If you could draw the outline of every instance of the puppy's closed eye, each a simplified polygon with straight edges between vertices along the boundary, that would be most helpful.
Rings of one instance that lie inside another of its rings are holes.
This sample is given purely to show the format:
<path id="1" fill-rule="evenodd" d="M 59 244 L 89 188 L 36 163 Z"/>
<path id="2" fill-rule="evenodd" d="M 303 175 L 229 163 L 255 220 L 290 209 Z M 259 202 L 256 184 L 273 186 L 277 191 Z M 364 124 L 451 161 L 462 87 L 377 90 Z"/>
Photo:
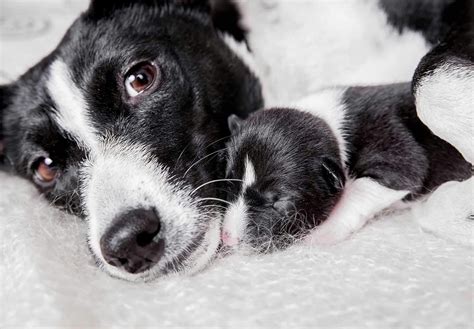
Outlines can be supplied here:
<path id="1" fill-rule="evenodd" d="M 250 207 L 261 207 L 268 206 L 268 201 L 263 194 L 258 191 L 257 189 L 250 187 L 245 190 L 245 194 L 244 196 L 248 203 Z"/>
<path id="2" fill-rule="evenodd" d="M 335 161 L 329 158 L 324 158 L 321 164 L 321 168 L 320 173 L 322 178 L 329 193 L 333 195 L 337 193 L 344 187 L 345 181 L 345 176 L 342 167 Z"/>
<path id="3" fill-rule="evenodd" d="M 273 208 L 277 211 L 282 215 L 287 215 L 294 207 L 294 203 L 292 202 L 288 199 L 281 199 L 273 203 Z"/>

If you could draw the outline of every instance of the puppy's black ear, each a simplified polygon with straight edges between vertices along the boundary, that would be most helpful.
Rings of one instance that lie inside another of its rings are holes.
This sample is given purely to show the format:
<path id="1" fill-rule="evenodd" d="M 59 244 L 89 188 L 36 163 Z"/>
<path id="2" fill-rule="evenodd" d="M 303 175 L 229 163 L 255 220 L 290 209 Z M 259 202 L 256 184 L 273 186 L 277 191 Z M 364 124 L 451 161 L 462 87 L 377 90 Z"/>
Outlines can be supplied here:
<path id="1" fill-rule="evenodd" d="M 323 158 L 320 165 L 320 173 L 327 191 L 332 195 L 339 193 L 344 187 L 345 183 L 345 175 L 342 167 L 340 163 L 332 159 L 328 158 Z"/>
<path id="2" fill-rule="evenodd" d="M 228 126 L 230 131 L 233 136 L 238 134 L 240 132 L 242 124 L 244 120 L 238 117 L 237 115 L 233 114 L 232 115 L 228 117 Z"/>

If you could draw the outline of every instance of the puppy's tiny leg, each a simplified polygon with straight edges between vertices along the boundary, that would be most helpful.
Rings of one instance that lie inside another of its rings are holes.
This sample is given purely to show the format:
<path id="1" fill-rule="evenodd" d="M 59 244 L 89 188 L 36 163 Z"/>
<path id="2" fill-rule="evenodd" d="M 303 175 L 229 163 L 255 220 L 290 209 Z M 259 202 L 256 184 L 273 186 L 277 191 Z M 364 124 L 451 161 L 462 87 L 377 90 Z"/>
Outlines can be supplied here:
<path id="1" fill-rule="evenodd" d="M 474 220 L 473 222 L 474 206 L 472 200 L 474 200 L 474 177 L 462 182 L 452 181 L 443 184 L 432 193 L 425 202 L 417 203 L 414 207 L 414 217 L 424 230 L 430 232 L 439 237 L 447 239 L 466 246 L 474 246 Z"/>
<path id="2" fill-rule="evenodd" d="M 387 208 L 407 195 L 410 191 L 399 191 L 388 188 L 369 178 L 360 178 L 347 183 L 343 195 L 327 220 L 318 227 L 306 238 L 306 242 L 310 244 L 333 244 L 341 241 L 347 238 L 352 233 L 358 230 L 371 218 L 381 211 Z"/>

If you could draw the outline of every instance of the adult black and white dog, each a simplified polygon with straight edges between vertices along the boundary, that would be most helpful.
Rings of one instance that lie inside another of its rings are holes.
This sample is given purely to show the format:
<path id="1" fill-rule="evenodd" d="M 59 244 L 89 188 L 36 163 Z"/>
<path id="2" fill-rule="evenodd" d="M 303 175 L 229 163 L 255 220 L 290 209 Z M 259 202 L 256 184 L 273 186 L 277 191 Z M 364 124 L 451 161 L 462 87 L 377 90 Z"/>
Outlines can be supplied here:
<path id="1" fill-rule="evenodd" d="M 147 280 L 175 271 L 196 271 L 205 266 L 214 255 L 220 241 L 220 184 L 214 181 L 224 177 L 224 163 L 217 155 L 224 146 L 228 135 L 227 118 L 232 114 L 243 117 L 263 106 L 262 88 L 248 53 L 237 7 L 232 2 L 224 0 L 93 0 L 88 10 L 75 21 L 55 50 L 12 84 L 1 88 L 1 151 L 5 168 L 32 181 L 53 204 L 86 218 L 89 226 L 89 246 L 99 265 L 111 275 L 129 280 Z M 408 30 L 432 46 L 446 38 L 451 27 L 469 20 L 468 1 L 420 1 L 401 2 L 379 1 L 375 11 L 356 13 L 366 18 L 371 15 L 387 17 L 387 32 L 404 34 Z M 465 110 L 457 88 L 436 90 L 439 75 L 454 75 L 461 78 L 448 80 L 467 89 L 472 81 L 472 52 L 452 71 L 450 53 L 456 46 L 440 44 L 424 61 L 417 74 L 415 89 L 422 110 L 426 108 L 426 121 L 431 117 L 431 93 L 451 95 L 459 108 L 451 109 L 449 100 L 437 109 L 443 113 Z M 340 13 L 356 20 L 353 12 Z M 376 42 L 383 43 L 385 39 L 378 36 Z"/>
<path id="2" fill-rule="evenodd" d="M 89 245 L 99 264 L 112 275 L 130 280 L 152 278 L 171 271 L 196 270 L 209 261 L 219 244 L 219 219 L 208 199 L 219 196 L 218 185 L 199 186 L 223 175 L 222 164 L 212 159 L 224 145 L 223 137 L 228 136 L 227 118 L 232 112 L 243 116 L 263 106 L 259 82 L 252 72 L 226 43 L 226 38 L 232 38 L 235 48 L 243 38 L 243 31 L 237 27 L 238 13 L 225 2 L 211 6 L 207 1 L 115 1 L 96 0 L 73 24 L 55 50 L 11 85 L 2 87 L 2 140 L 5 162 L 14 172 L 31 180 L 52 203 L 69 211 L 86 217 L 89 224 Z"/>

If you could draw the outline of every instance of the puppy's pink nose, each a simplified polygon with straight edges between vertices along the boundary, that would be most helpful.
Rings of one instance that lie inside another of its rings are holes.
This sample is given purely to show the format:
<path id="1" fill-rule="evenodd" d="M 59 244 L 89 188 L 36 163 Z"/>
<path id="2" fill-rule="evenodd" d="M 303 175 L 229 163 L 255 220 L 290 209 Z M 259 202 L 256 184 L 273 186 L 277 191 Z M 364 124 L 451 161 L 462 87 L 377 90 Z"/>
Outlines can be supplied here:
<path id="1" fill-rule="evenodd" d="M 232 237 L 229 233 L 224 231 L 221 235 L 221 239 L 223 243 L 224 246 L 234 247 L 234 246 L 238 245 L 240 239 Z"/>

